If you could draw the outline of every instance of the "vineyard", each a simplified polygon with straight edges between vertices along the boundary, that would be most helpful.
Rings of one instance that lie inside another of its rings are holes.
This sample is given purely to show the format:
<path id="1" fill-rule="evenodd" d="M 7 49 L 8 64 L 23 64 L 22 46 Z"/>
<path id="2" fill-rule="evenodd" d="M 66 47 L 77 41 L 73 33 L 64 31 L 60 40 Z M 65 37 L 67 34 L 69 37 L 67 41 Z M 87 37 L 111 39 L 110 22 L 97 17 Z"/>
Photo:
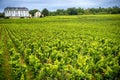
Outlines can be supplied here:
<path id="1" fill-rule="evenodd" d="M 1 19 L 0 22 L 0 80 L 120 80 L 120 15 L 79 15 L 77 16 L 50 16 L 44 18 L 22 19 Z"/>

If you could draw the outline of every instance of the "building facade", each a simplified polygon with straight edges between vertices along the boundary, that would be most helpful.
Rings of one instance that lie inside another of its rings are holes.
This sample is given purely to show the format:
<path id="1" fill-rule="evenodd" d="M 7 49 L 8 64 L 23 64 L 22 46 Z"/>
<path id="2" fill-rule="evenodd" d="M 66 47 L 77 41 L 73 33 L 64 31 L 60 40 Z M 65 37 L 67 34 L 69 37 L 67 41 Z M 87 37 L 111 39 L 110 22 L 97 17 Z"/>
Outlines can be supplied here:
<path id="1" fill-rule="evenodd" d="M 42 12 L 37 11 L 34 15 L 35 18 L 43 17 L 44 16 L 40 13 Z"/>
<path id="2" fill-rule="evenodd" d="M 6 7 L 4 10 L 4 16 L 7 17 L 29 17 L 29 12 L 28 8 L 24 7 Z"/>

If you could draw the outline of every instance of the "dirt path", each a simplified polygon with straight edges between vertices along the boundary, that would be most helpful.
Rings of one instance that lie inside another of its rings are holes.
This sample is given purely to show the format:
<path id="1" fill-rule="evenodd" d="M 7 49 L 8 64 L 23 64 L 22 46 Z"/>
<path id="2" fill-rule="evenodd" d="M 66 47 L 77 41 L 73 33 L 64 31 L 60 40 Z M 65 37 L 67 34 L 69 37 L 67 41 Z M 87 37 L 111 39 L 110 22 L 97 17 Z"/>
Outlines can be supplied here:
<path id="1" fill-rule="evenodd" d="M 4 37 L 3 38 L 4 42 L 3 53 L 4 51 L 3 56 L 3 64 L 4 74 L 5 80 L 12 80 L 12 76 L 11 78 L 12 73 L 11 75 L 12 71 L 11 66 L 9 64 L 10 56 L 7 45 L 8 37 L 6 33 L 6 30 L 4 28 Z"/>

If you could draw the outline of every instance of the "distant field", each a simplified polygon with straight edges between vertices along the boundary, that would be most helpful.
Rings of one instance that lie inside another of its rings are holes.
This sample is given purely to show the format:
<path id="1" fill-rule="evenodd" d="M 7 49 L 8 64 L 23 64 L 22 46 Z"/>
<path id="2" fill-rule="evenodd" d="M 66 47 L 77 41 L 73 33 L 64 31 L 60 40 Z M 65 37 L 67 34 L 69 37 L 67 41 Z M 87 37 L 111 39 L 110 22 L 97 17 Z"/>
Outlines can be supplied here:
<path id="1" fill-rule="evenodd" d="M 0 80 L 108 80 L 119 80 L 120 78 L 120 23 L 120 15 L 80 15 L 78 16 L 51 16 L 42 18 L 22 19 L 0 19 Z"/>

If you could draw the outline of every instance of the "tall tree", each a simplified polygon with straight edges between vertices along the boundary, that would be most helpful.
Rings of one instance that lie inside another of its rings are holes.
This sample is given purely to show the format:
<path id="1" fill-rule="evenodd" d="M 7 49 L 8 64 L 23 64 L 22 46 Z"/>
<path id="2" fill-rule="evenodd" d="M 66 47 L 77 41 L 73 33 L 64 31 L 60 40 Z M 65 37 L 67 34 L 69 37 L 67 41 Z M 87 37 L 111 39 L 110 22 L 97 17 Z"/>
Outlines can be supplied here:
<path id="1" fill-rule="evenodd" d="M 3 18 L 4 17 L 4 13 L 0 13 L 0 18 Z"/>
<path id="2" fill-rule="evenodd" d="M 44 16 L 48 16 L 49 14 L 49 12 L 46 8 L 42 10 L 42 13 Z"/>
<path id="3" fill-rule="evenodd" d="M 78 14 L 84 14 L 84 9 L 83 9 L 79 7 L 77 10 Z"/>
<path id="4" fill-rule="evenodd" d="M 77 9 L 75 8 L 68 8 L 67 11 L 68 15 L 77 15 L 78 13 Z"/>

